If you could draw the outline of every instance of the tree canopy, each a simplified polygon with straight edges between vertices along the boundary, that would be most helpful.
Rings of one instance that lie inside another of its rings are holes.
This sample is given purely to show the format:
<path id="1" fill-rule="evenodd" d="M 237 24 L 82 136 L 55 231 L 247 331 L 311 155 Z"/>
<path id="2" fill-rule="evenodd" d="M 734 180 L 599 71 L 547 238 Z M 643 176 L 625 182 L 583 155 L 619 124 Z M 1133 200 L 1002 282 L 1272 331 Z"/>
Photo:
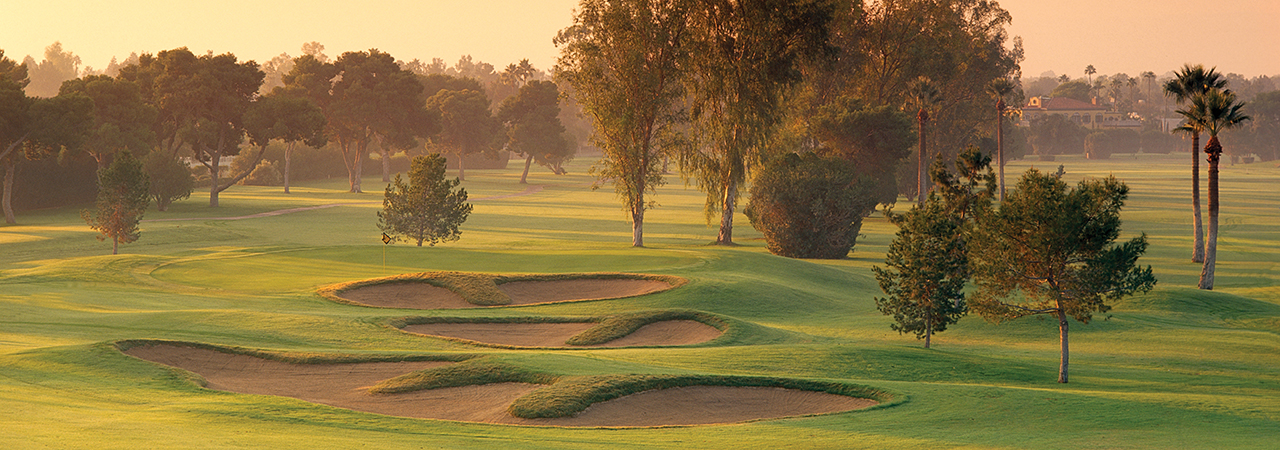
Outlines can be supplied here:
<path id="1" fill-rule="evenodd" d="M 572 149 L 564 135 L 565 129 L 559 118 L 560 111 L 558 87 L 554 83 L 532 80 L 523 85 L 517 94 L 503 101 L 496 118 L 507 125 L 507 149 L 526 157 L 525 169 L 521 176 L 520 184 L 525 184 L 530 164 L 535 160 L 541 165 L 551 167 L 555 173 L 561 173 L 558 169 L 560 164 L 572 157 Z"/>
<path id="2" fill-rule="evenodd" d="M 440 132 L 432 138 L 431 144 L 444 152 L 451 153 L 457 157 L 459 178 L 465 181 L 465 157 L 476 153 L 493 154 L 501 147 L 501 124 L 494 118 L 490 109 L 490 102 L 485 92 L 467 89 L 461 91 L 441 90 L 427 100 L 426 107 L 430 110 L 439 114 L 441 127 Z"/>
<path id="3" fill-rule="evenodd" d="M 119 244 L 135 242 L 140 236 L 139 223 L 150 202 L 150 183 L 141 161 L 133 157 L 128 150 L 120 152 L 110 165 L 98 171 L 98 181 L 99 189 L 94 211 L 83 210 L 81 216 L 93 229 L 99 231 L 98 240 L 112 239 L 112 255 L 118 253 Z"/>
<path id="4" fill-rule="evenodd" d="M 426 155 L 413 158 L 407 185 L 402 179 L 400 174 L 396 174 L 393 183 L 387 186 L 384 195 L 383 210 L 378 213 L 380 229 L 395 240 L 404 239 L 415 241 L 419 248 L 425 241 L 430 247 L 438 243 L 458 240 L 460 233 L 459 228 L 473 209 L 467 201 L 467 194 L 464 188 L 453 189 L 461 182 L 457 179 L 445 180 L 445 159 L 438 155 Z"/>

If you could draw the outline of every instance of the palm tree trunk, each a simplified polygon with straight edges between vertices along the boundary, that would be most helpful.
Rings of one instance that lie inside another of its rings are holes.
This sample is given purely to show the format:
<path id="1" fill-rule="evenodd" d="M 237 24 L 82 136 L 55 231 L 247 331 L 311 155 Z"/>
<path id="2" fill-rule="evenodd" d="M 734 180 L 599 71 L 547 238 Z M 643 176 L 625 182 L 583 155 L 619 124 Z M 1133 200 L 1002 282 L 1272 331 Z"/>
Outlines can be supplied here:
<path id="1" fill-rule="evenodd" d="M 1058 383 L 1068 383 L 1069 350 L 1068 339 L 1069 322 L 1065 312 L 1059 307 L 1057 315 L 1059 321 L 1060 337 L 1060 346 L 1061 350 L 1060 357 L 1060 366 Z"/>
<path id="2" fill-rule="evenodd" d="M 1200 152 L 1199 143 L 1200 136 L 1198 132 L 1192 132 L 1192 196 L 1193 218 L 1193 254 L 1192 261 L 1198 263 L 1204 262 L 1205 258 L 1205 251 L 1204 230 L 1200 205 L 1199 152 Z"/>
<path id="3" fill-rule="evenodd" d="M 917 203 L 922 203 L 925 201 L 927 188 L 926 184 L 927 180 L 926 159 L 926 130 L 925 125 L 927 114 L 923 109 L 918 115 L 919 121 L 919 135 L 918 164 Z"/>
<path id="4" fill-rule="evenodd" d="M 1209 229 L 1203 261 L 1203 266 L 1198 288 L 1206 290 L 1212 290 L 1214 285 L 1216 258 L 1216 244 L 1218 232 L 1219 210 L 1219 171 L 1220 151 L 1209 153 L 1208 188 Z M 1208 151 L 1218 143 L 1216 137 L 1212 137 L 1205 150 Z"/>
<path id="5" fill-rule="evenodd" d="M 1003 151 L 1003 107 L 998 108 L 997 127 L 997 142 L 996 163 L 998 167 L 998 201 L 1003 202 L 1005 195 L 1005 179 Z"/>

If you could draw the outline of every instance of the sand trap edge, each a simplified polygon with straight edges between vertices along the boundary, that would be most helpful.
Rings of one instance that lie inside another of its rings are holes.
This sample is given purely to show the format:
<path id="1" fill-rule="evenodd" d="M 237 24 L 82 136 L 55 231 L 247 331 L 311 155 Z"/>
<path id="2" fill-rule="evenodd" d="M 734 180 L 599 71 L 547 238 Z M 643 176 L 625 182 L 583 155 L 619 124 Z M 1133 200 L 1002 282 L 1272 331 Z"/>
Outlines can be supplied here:
<path id="1" fill-rule="evenodd" d="M 459 362 L 484 356 L 479 354 L 457 353 L 422 354 L 367 354 L 271 351 L 244 347 L 162 339 L 126 339 L 111 342 L 110 345 L 123 354 L 131 348 L 143 346 L 165 345 L 179 347 L 189 347 L 236 355 L 244 355 L 272 361 L 295 364 L 339 364 L 373 362 L 403 362 L 426 361 Z"/>
<path id="2" fill-rule="evenodd" d="M 372 308 L 396 309 L 400 308 L 372 305 L 351 300 L 341 296 L 343 292 L 368 286 L 390 283 L 412 283 L 419 282 L 453 291 L 466 302 L 480 308 L 504 306 L 515 307 L 629 298 L 659 293 L 680 287 L 688 283 L 688 279 L 672 275 L 614 272 L 600 272 L 545 274 L 514 274 L 502 275 L 476 272 L 434 271 L 428 272 L 410 273 L 330 284 L 316 289 L 316 294 L 326 299 L 337 303 Z M 648 280 L 665 282 L 669 285 L 667 288 L 635 295 L 623 295 L 614 297 L 525 303 L 513 305 L 510 297 L 497 288 L 498 285 L 511 282 L 530 281 L 601 280 L 609 279 Z M 460 292 L 457 287 L 444 280 L 449 278 L 486 278 L 493 289 L 482 289 L 477 292 Z"/>
<path id="3" fill-rule="evenodd" d="M 578 335 L 589 333 L 596 329 L 615 316 L 570 317 L 556 316 L 480 317 L 436 316 L 404 316 L 383 320 L 382 325 L 400 332 L 416 336 L 425 336 L 457 343 L 499 349 L 522 350 L 540 349 L 549 350 L 585 350 L 686 347 L 701 347 L 717 345 L 736 331 L 728 320 L 712 314 L 694 310 L 660 310 L 658 311 L 641 311 L 630 314 L 650 314 L 656 316 L 655 320 L 644 321 L 627 333 L 613 338 L 618 339 L 629 335 L 645 325 L 671 320 L 686 320 L 695 321 L 716 329 L 720 331 L 719 336 L 709 340 L 692 344 L 670 345 L 637 345 L 601 347 L 596 344 L 553 346 L 523 346 L 477 341 L 465 338 L 415 333 L 404 330 L 407 326 L 436 323 L 503 323 L 524 324 L 547 323 L 597 323 L 596 327 L 584 331 Z"/>

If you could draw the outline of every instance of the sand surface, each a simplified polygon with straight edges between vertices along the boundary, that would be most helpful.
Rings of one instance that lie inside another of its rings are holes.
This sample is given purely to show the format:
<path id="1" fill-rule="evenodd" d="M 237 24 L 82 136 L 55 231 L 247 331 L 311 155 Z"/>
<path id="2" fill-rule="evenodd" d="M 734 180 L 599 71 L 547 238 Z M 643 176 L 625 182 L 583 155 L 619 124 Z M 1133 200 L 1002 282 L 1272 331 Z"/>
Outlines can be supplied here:
<path id="1" fill-rule="evenodd" d="M 843 411 L 870 407 L 875 401 L 815 392 L 775 388 L 749 388 L 698 386 L 648 391 L 596 404 L 573 417 L 552 419 L 520 419 L 505 412 L 512 401 L 543 386 L 519 383 L 502 383 L 437 389 L 400 394 L 370 395 L 366 388 L 380 381 L 413 371 L 450 364 L 446 362 L 394 362 L 331 364 L 293 364 L 196 348 L 170 345 L 133 347 L 124 353 L 143 359 L 188 370 L 204 377 L 210 389 L 253 394 L 285 396 L 358 411 L 408 417 L 477 422 L 553 426 L 599 426 L 622 427 L 729 423 L 750 420 Z"/>
<path id="2" fill-rule="evenodd" d="M 564 347 L 568 339 L 595 326 L 596 323 L 437 323 L 410 325 L 403 328 L 407 332 L 425 335 L 458 338 L 484 343 L 524 347 Z M 658 346 L 688 345 L 708 341 L 720 336 L 720 330 L 700 322 L 689 320 L 673 320 L 648 324 L 629 335 L 593 347 Z"/>
<path id="3" fill-rule="evenodd" d="M 536 281 L 518 281 L 499 284 L 498 288 L 510 297 L 513 305 L 520 305 L 555 302 L 606 299 L 636 296 L 670 289 L 671 285 L 663 281 L 631 279 L 573 279 L 571 280 Z"/>
<path id="4" fill-rule="evenodd" d="M 498 285 L 498 289 L 510 297 L 513 305 L 521 305 L 573 301 L 608 299 L 635 296 L 670 289 L 671 285 L 663 281 L 623 279 L 577 279 L 572 280 L 538 281 L 518 281 Z M 455 293 L 447 289 L 420 282 L 396 282 L 359 287 L 342 292 L 339 296 L 353 302 L 376 307 L 415 309 L 453 309 L 486 307 L 467 302 Z"/>

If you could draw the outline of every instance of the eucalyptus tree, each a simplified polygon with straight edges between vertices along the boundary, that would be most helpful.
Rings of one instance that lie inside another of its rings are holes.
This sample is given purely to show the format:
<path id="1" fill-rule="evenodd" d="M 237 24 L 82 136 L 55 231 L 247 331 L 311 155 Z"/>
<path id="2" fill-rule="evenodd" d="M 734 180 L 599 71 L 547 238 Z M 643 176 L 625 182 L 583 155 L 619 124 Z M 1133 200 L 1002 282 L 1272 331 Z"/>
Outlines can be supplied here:
<path id="1" fill-rule="evenodd" d="M 572 86 L 574 97 L 593 122 L 595 130 L 591 140 L 605 153 L 601 165 L 594 169 L 600 183 L 612 183 L 628 214 L 632 227 L 632 246 L 643 247 L 644 212 L 655 205 L 645 197 L 663 183 L 660 166 L 663 151 L 677 144 L 678 136 L 674 127 L 682 121 L 682 88 L 680 66 L 687 50 L 684 45 L 689 26 L 691 0 L 582 0 L 572 25 L 559 33 L 554 42 L 562 49 L 554 76 Z"/>
<path id="2" fill-rule="evenodd" d="M 572 155 L 569 143 L 564 137 L 565 129 L 560 120 L 559 92 L 555 83 L 533 80 L 522 86 L 517 94 L 504 100 L 500 106 L 497 118 L 507 125 L 507 148 L 526 157 L 525 165 L 519 184 L 525 184 L 531 163 L 536 159 L 539 164 L 552 168 L 553 172 L 560 174 L 559 164 Z"/>
<path id="3" fill-rule="evenodd" d="M 1173 97 L 1179 105 L 1192 101 L 1197 96 L 1205 93 L 1212 89 L 1223 89 L 1228 82 L 1212 68 L 1206 70 L 1203 65 L 1195 65 L 1185 64 L 1176 74 L 1175 78 L 1169 80 L 1163 87 L 1166 96 Z M 1193 262 L 1204 262 L 1205 252 L 1204 230 L 1200 206 L 1200 183 L 1199 170 L 1200 134 L 1203 130 L 1196 122 L 1187 122 L 1180 130 L 1189 133 L 1192 138 L 1191 154 L 1192 164 L 1192 175 L 1191 182 L 1193 222 Z"/>
<path id="4" fill-rule="evenodd" d="M 320 148 L 326 144 L 324 115 L 317 106 L 305 97 L 290 94 L 287 89 L 277 88 L 270 94 L 258 97 L 245 115 L 245 126 L 250 143 L 259 147 L 259 151 L 252 166 L 257 166 L 256 160 L 260 160 L 270 140 L 279 140 L 285 142 L 283 183 L 285 193 L 290 193 L 291 154 L 299 142 L 315 148 Z"/>
<path id="5" fill-rule="evenodd" d="M 490 101 L 485 92 L 467 89 L 459 91 L 441 90 L 426 101 L 426 108 L 439 114 L 441 130 L 431 138 L 431 145 L 445 152 L 451 153 L 457 158 L 459 179 L 465 181 L 465 159 L 471 154 L 491 154 L 497 150 L 500 144 L 501 126 L 490 110 Z"/>
<path id="6" fill-rule="evenodd" d="M 929 179 L 928 175 L 929 155 L 926 147 L 927 139 L 927 124 L 930 119 L 930 111 L 937 107 L 942 100 L 939 90 L 928 77 L 921 76 L 908 85 L 907 92 L 907 105 L 912 109 L 917 109 L 916 117 L 918 126 L 917 183 L 917 198 L 919 202 L 924 202 L 927 196 Z"/>
<path id="7" fill-rule="evenodd" d="M 1222 131 L 1240 126 L 1251 118 L 1242 112 L 1245 103 L 1237 101 L 1236 95 L 1232 91 L 1213 88 L 1202 94 L 1194 96 L 1188 109 L 1176 111 L 1185 117 L 1188 123 L 1195 122 L 1204 131 L 1209 133 L 1210 138 L 1204 149 L 1209 164 L 1208 175 L 1208 206 L 1209 224 L 1202 271 L 1198 285 L 1200 289 L 1211 290 L 1214 285 L 1219 215 L 1219 166 L 1222 150 L 1219 135 Z"/>
<path id="8" fill-rule="evenodd" d="M 93 100 L 86 96 L 74 92 L 50 98 L 32 98 L 27 96 L 23 89 L 28 82 L 25 67 L 15 64 L 0 52 L 0 166 L 4 169 L 3 192 L 0 202 L 7 223 L 17 223 L 12 207 L 13 188 L 16 181 L 17 168 L 23 161 L 41 159 L 55 154 L 64 148 L 77 148 L 85 139 L 93 123 Z"/>
<path id="9" fill-rule="evenodd" d="M 360 193 L 364 158 L 368 155 L 371 143 L 378 139 L 383 163 L 383 179 L 389 181 L 389 160 L 395 150 L 413 146 L 414 139 L 429 136 L 439 129 L 438 118 L 425 108 L 421 100 L 422 85 L 413 73 L 402 69 L 391 55 L 373 49 L 360 52 L 346 52 L 331 64 L 310 53 L 295 59 L 293 71 L 283 77 L 285 88 L 306 97 L 319 107 L 325 116 L 327 138 L 338 143 L 349 178 L 350 193 Z"/>
<path id="10" fill-rule="evenodd" d="M 697 178 L 698 185 L 707 195 L 706 208 L 709 219 L 718 208 L 721 219 L 716 244 L 732 245 L 733 220 L 739 194 L 750 166 L 759 162 L 770 136 L 783 117 L 782 95 L 801 79 L 800 60 L 824 58 L 835 51 L 828 44 L 828 28 L 834 14 L 832 2 L 821 0 L 761 0 L 749 2 L 715 0 L 695 2 L 689 14 L 689 32 L 685 44 L 689 51 L 684 70 L 696 140 L 678 159 L 685 173 Z"/>
<path id="11" fill-rule="evenodd" d="M 158 111 L 143 100 L 138 87 L 135 83 L 102 75 L 92 75 L 64 82 L 60 90 L 62 94 L 80 93 L 94 100 L 93 123 L 88 136 L 78 150 L 85 152 L 96 161 L 99 170 L 108 168 L 115 153 L 126 150 L 135 155 L 146 155 L 154 145 L 155 135 L 152 127 Z"/>
<path id="12" fill-rule="evenodd" d="M 1003 126 L 1006 119 L 1006 105 L 1005 100 L 1013 93 L 1016 87 L 1008 78 L 1000 77 L 992 80 L 986 87 L 986 92 L 996 100 L 996 125 L 997 147 L 995 162 L 997 167 L 998 183 L 997 200 L 1003 201 L 1005 193 L 1004 158 L 1004 149 Z"/>
<path id="13" fill-rule="evenodd" d="M 1060 336 L 1060 363 L 1058 383 L 1068 383 L 1070 317 L 1087 324 L 1095 312 L 1101 313 L 1110 310 L 1109 304 L 1133 293 L 1149 291 L 1156 282 L 1150 267 L 1142 268 L 1136 263 L 1148 246 L 1145 234 L 1118 245 L 1112 244 L 1120 235 L 1120 211 L 1129 192 L 1128 187 L 1113 177 L 1083 181 L 1073 190 L 1056 176 L 1029 169 L 997 210 L 979 215 L 969 244 L 971 268 L 977 288 L 969 303 L 970 309 L 990 321 L 999 322 L 1035 315 L 1050 315 L 1057 319 Z"/>

